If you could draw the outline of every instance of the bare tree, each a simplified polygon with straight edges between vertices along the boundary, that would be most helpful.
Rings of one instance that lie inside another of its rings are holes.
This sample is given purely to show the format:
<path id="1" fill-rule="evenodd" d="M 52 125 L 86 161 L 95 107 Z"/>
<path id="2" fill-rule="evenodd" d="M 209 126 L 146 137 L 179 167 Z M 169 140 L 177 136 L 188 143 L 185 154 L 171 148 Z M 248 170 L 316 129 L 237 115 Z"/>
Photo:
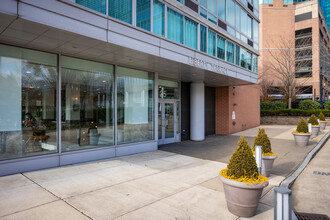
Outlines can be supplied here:
<path id="1" fill-rule="evenodd" d="M 260 68 L 259 71 L 259 79 L 258 79 L 260 87 L 260 101 L 270 101 L 274 99 L 271 95 L 273 91 L 274 80 L 268 77 L 269 72 L 269 68 L 268 68 L 265 66 L 262 67 L 264 68 Z"/>
<path id="2" fill-rule="evenodd" d="M 297 94 L 303 93 L 303 87 L 308 79 L 312 74 L 312 65 L 311 67 L 312 59 L 312 43 L 311 38 L 302 38 L 297 40 L 286 38 L 288 37 L 282 37 L 281 40 L 276 43 L 272 42 L 270 47 L 268 47 L 269 61 L 266 65 L 269 69 L 271 73 L 272 77 L 269 78 L 275 78 L 274 85 L 279 87 L 284 99 L 288 104 L 288 107 L 291 108 L 291 103 L 297 99 Z"/>

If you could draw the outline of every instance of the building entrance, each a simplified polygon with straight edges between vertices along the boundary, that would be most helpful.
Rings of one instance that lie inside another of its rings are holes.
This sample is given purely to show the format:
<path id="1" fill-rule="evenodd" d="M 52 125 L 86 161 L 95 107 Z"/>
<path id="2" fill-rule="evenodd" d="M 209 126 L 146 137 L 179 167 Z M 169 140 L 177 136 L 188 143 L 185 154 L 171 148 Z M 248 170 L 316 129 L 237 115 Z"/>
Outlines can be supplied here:
<path id="1" fill-rule="evenodd" d="M 180 114 L 179 83 L 171 81 L 163 80 L 159 79 L 159 92 L 158 115 L 158 145 L 166 144 L 180 141 Z"/>

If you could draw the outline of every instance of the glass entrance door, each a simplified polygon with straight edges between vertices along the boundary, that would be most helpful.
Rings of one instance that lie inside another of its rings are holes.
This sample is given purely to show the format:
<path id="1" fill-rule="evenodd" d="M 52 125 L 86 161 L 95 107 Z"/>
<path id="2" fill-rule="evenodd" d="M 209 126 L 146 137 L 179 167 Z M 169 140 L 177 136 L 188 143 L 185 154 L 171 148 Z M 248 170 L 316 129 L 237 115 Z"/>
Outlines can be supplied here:
<path id="1" fill-rule="evenodd" d="M 161 102 L 159 102 L 158 107 L 158 144 L 164 144 L 173 143 L 176 141 L 178 132 L 178 122 L 177 111 L 176 102 L 170 102 L 166 100 L 167 101 Z"/>

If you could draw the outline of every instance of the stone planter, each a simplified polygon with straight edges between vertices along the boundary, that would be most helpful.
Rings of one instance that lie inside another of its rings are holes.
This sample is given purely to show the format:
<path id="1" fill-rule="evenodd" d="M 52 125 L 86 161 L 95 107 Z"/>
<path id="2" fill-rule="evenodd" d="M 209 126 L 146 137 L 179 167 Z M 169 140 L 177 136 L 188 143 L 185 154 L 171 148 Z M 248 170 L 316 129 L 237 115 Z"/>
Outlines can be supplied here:
<path id="1" fill-rule="evenodd" d="M 312 126 L 312 137 L 314 137 L 318 136 L 318 135 L 320 131 L 320 125 L 316 126 Z"/>
<path id="2" fill-rule="evenodd" d="M 308 145 L 310 138 L 310 136 L 313 134 L 309 133 L 293 133 L 293 137 L 294 135 L 296 145 L 303 147 Z"/>
<path id="3" fill-rule="evenodd" d="M 259 183 L 260 184 L 247 184 L 243 182 L 240 182 L 224 178 L 222 175 L 219 175 L 221 182 L 222 180 L 228 209 L 232 214 L 243 217 L 251 217 L 255 215 L 261 195 L 264 187 L 268 186 L 269 182 L 264 182 L 263 185 Z"/>
<path id="4" fill-rule="evenodd" d="M 327 122 L 328 121 L 320 121 L 320 128 L 321 130 L 325 130 Z"/>
<path id="5" fill-rule="evenodd" d="M 274 160 L 278 157 L 276 156 L 262 156 L 262 170 L 261 174 L 267 177 L 269 177 L 273 166 Z"/>

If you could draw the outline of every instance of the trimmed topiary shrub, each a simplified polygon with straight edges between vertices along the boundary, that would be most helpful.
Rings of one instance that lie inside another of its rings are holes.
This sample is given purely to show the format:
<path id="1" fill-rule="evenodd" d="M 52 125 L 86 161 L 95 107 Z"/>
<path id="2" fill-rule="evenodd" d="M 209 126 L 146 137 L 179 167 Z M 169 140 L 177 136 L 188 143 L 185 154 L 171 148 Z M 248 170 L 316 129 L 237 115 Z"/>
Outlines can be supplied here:
<path id="1" fill-rule="evenodd" d="M 266 102 L 261 102 L 260 104 L 260 108 L 263 110 L 275 110 L 286 109 L 287 107 L 287 103 L 280 101 L 264 101 Z"/>
<path id="2" fill-rule="evenodd" d="M 330 108 L 330 101 L 328 101 L 323 104 L 324 109 L 329 110 Z"/>
<path id="3" fill-rule="evenodd" d="M 313 114 L 312 114 L 308 121 L 308 123 L 311 123 L 313 127 L 314 126 L 318 126 L 319 124 L 317 119 L 315 115 Z"/>
<path id="4" fill-rule="evenodd" d="M 299 109 L 304 110 L 316 110 L 321 108 L 320 102 L 319 104 L 318 102 L 311 100 L 304 100 L 300 102 L 299 105 Z"/>
<path id="5" fill-rule="evenodd" d="M 301 133 L 308 133 L 308 126 L 306 122 L 302 117 L 301 119 L 297 126 L 296 132 Z"/>
<path id="6" fill-rule="evenodd" d="M 259 176 L 259 174 L 256 162 L 251 149 L 248 143 L 244 138 L 242 136 L 238 143 L 238 145 L 230 160 L 229 164 L 227 166 L 227 175 L 238 179 L 242 177 L 252 179 L 257 179 Z"/>
<path id="7" fill-rule="evenodd" d="M 256 145 L 261 147 L 262 145 L 262 153 L 264 154 L 268 153 L 272 153 L 271 148 L 271 144 L 270 140 L 267 135 L 264 129 L 262 128 L 263 129 L 259 129 L 258 135 L 255 137 L 253 145 L 253 151 Z"/>
<path id="8" fill-rule="evenodd" d="M 320 113 L 318 116 L 318 119 L 321 121 L 326 121 L 324 114 L 321 112 Z"/>

